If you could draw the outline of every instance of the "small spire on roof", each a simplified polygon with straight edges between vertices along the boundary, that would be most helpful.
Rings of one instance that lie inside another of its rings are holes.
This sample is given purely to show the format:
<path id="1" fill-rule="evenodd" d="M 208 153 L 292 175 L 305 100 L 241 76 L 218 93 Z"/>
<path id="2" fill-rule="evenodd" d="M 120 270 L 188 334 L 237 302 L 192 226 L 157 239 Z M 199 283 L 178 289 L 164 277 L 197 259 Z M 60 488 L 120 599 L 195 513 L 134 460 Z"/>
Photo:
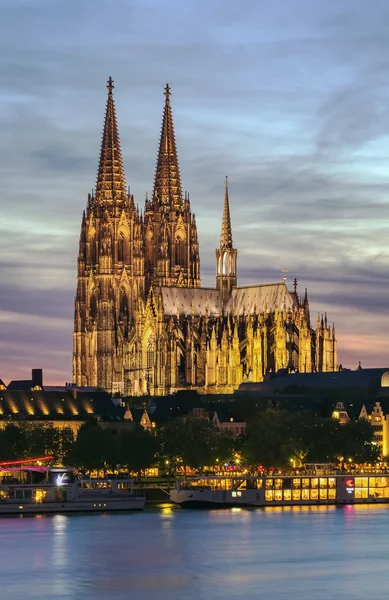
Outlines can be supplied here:
<path id="1" fill-rule="evenodd" d="M 221 248 L 233 248 L 232 233 L 229 204 L 228 183 L 228 176 L 226 176 L 225 181 L 225 191 L 224 206 L 222 223 L 222 227 L 220 243 Z"/>

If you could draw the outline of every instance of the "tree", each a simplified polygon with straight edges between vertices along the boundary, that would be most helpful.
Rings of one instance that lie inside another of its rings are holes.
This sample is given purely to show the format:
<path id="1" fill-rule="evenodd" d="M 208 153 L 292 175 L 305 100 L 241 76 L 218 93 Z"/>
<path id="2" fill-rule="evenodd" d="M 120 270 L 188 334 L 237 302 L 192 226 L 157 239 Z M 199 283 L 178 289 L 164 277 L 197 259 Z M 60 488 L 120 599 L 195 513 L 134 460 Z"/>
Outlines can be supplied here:
<path id="1" fill-rule="evenodd" d="M 0 458 L 2 461 L 22 459 L 28 457 L 27 438 L 23 429 L 16 425 L 12 424 L 8 424 L 4 429 L 0 431 Z"/>
<path id="2" fill-rule="evenodd" d="M 265 468 L 291 466 L 291 462 L 296 459 L 302 460 L 306 453 L 306 446 L 303 439 L 303 423 L 301 415 L 293 414 L 286 411 L 278 411 L 273 409 L 269 409 L 258 417 L 248 425 L 246 432 L 246 441 L 243 443 L 242 450 L 243 457 L 253 470 L 258 466 L 262 466 Z"/>
<path id="3" fill-rule="evenodd" d="M 115 440 L 113 435 L 100 427 L 97 421 L 91 420 L 84 423 L 80 428 L 76 440 L 66 458 L 71 464 L 88 473 L 94 470 L 101 470 L 105 471 L 111 466 L 114 461 Z"/>
<path id="4" fill-rule="evenodd" d="M 374 431 L 370 422 L 365 419 L 359 419 L 357 420 L 352 420 L 345 424 L 339 427 L 338 446 L 339 455 L 346 459 L 359 464 L 375 462 L 380 458 L 381 450 L 374 440 Z"/>
<path id="5" fill-rule="evenodd" d="M 233 447 L 233 439 L 231 435 L 220 430 L 216 425 L 201 417 L 188 415 L 184 417 L 179 417 L 167 423 L 160 432 L 160 451 L 163 458 L 168 461 L 172 469 L 182 466 L 185 474 L 187 467 L 201 469 L 205 466 L 214 466 L 217 462 L 222 463 L 230 459 Z"/>
<path id="6" fill-rule="evenodd" d="M 118 435 L 119 457 L 118 462 L 129 470 L 137 473 L 139 479 L 142 473 L 145 469 L 149 468 L 154 464 L 158 448 L 158 443 L 157 439 L 153 434 L 146 430 L 140 424 L 136 424 L 130 429 L 124 430 Z"/>

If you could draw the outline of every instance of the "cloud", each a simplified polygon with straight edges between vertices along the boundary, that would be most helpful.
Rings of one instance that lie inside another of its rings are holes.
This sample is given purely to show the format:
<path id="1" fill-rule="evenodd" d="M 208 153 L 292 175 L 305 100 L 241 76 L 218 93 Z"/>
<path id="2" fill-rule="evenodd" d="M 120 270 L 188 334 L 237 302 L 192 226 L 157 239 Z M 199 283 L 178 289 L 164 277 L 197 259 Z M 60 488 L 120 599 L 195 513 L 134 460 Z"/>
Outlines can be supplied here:
<path id="1" fill-rule="evenodd" d="M 358 355 L 364 364 L 384 363 L 380 357 L 389 350 L 384 337 L 387 309 L 385 287 L 388 269 L 387 178 L 388 130 L 386 41 L 389 33 L 389 8 L 385 0 L 375 0 L 374 10 L 367 11 L 364 0 L 329 1 L 321 3 L 246 1 L 244 11 L 233 0 L 204 3 L 183 3 L 178 0 L 125 0 L 54 3 L 50 0 L 3 0 L 0 28 L 0 209 L 0 275 L 2 283 L 0 349 L 1 378 L 20 376 L 34 359 L 50 372 L 51 381 L 70 380 L 72 317 L 80 223 L 88 192 L 94 187 L 106 98 L 105 81 L 110 74 L 115 80 L 115 97 L 127 182 L 141 207 L 152 187 L 166 80 L 173 86 L 172 100 L 183 187 L 189 191 L 199 230 L 203 283 L 214 283 L 214 249 L 218 244 L 226 173 L 229 177 L 234 242 L 238 250 L 239 282 L 279 280 L 284 267 L 310 291 L 312 314 L 326 310 L 337 325 L 341 362 L 354 364 Z"/>

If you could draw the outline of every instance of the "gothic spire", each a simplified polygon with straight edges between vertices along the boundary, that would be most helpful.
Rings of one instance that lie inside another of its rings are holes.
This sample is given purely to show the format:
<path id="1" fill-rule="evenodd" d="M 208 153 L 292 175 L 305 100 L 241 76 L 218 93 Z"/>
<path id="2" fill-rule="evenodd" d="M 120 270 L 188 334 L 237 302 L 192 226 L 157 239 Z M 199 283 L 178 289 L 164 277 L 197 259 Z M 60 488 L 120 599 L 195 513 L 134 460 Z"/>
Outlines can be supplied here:
<path id="1" fill-rule="evenodd" d="M 175 138 L 172 112 L 170 102 L 171 89 L 168 83 L 165 88 L 165 102 L 160 141 L 155 177 L 153 198 L 158 204 L 168 206 L 181 207 L 183 198 Z"/>
<path id="2" fill-rule="evenodd" d="M 123 167 L 120 144 L 113 94 L 114 87 L 112 78 L 110 76 L 107 83 L 108 95 L 103 133 L 101 146 L 99 166 L 97 175 L 96 192 L 95 196 L 97 204 L 106 203 L 124 203 L 127 198 L 126 187 Z"/>
<path id="3" fill-rule="evenodd" d="M 228 178 L 226 175 L 225 186 L 225 192 L 224 205 L 222 226 L 220 242 L 220 248 L 233 248 L 232 233 L 230 215 L 229 203 L 228 186 Z"/>

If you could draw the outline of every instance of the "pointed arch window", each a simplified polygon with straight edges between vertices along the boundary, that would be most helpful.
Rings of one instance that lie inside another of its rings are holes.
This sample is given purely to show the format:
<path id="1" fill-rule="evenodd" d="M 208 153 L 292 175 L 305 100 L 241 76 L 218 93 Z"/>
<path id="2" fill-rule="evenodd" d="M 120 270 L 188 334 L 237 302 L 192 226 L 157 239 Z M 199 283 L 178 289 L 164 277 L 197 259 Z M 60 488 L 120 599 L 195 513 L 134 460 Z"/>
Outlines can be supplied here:
<path id="1" fill-rule="evenodd" d="M 228 275 L 229 273 L 229 260 L 228 253 L 226 252 L 224 252 L 222 259 L 222 274 L 224 275 Z"/>
<path id="2" fill-rule="evenodd" d="M 91 319 L 94 321 L 96 320 L 97 314 L 97 302 L 95 293 L 93 293 L 90 300 L 90 305 L 89 309 Z"/>
<path id="3" fill-rule="evenodd" d="M 123 262 L 124 260 L 124 236 L 123 232 L 120 232 L 118 242 L 118 260 L 119 262 Z"/>
<path id="4" fill-rule="evenodd" d="M 96 242 L 94 232 L 89 238 L 90 259 L 91 264 L 95 264 L 96 262 Z"/>
<path id="5" fill-rule="evenodd" d="M 153 264 L 153 232 L 149 229 L 146 234 L 146 262 L 149 266 Z"/>
<path id="6" fill-rule="evenodd" d="M 181 233 L 175 237 L 175 264 L 178 266 L 185 267 L 186 265 L 186 257 L 185 252 L 186 248 L 185 239 L 184 241 L 183 236 Z"/>
<path id="7" fill-rule="evenodd" d="M 155 365 L 155 338 L 153 334 L 151 334 L 148 339 L 147 341 L 146 352 L 146 364 L 147 370 L 150 374 L 153 370 Z"/>
<path id="8" fill-rule="evenodd" d="M 124 319 L 128 319 L 129 315 L 128 301 L 126 291 L 122 288 L 120 299 L 120 306 L 119 315 L 122 320 Z"/>

